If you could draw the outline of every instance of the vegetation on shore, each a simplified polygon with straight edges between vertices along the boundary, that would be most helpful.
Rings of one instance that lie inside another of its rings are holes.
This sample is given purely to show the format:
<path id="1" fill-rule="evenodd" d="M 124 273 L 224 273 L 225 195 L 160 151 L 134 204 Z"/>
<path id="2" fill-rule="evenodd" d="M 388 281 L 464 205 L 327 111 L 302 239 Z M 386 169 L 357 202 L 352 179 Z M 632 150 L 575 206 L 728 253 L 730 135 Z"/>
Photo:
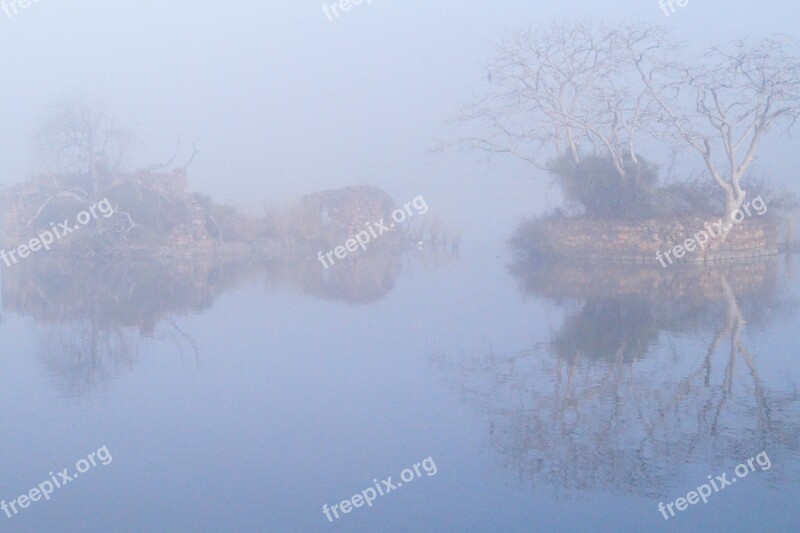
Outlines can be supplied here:
<path id="1" fill-rule="evenodd" d="M 28 181 L 3 189 L 0 193 L 0 207 L 2 211 L 2 244 L 7 247 L 17 247 L 65 220 L 73 225 L 77 213 L 105 199 L 114 207 L 114 216 L 97 219 L 52 245 L 53 249 L 81 257 L 104 257 L 120 255 L 187 255 L 225 253 L 257 253 L 268 256 L 309 254 L 339 245 L 354 234 L 357 226 L 389 217 L 396 204 L 389 195 L 375 187 L 359 186 L 308 194 L 296 205 L 265 210 L 261 217 L 248 214 L 231 205 L 218 203 L 208 196 L 188 189 L 188 169 L 199 153 L 197 137 L 186 160 L 176 163 L 180 156 L 180 141 L 175 154 L 167 162 L 126 171 L 134 136 L 99 104 L 78 99 L 60 101 L 50 108 L 37 133 L 37 159 L 42 168 L 40 173 Z M 401 228 L 375 246 L 425 241 L 446 243 L 451 240 L 441 223 L 431 220 Z"/>
<path id="2" fill-rule="evenodd" d="M 451 120 L 459 129 L 456 145 L 493 154 L 509 155 L 548 173 L 561 190 L 566 206 L 557 213 L 597 220 L 680 220 L 697 215 L 712 219 L 723 217 L 733 223 L 738 210 L 751 198 L 770 196 L 770 209 L 796 208 L 795 198 L 772 194 L 757 181 L 754 164 L 767 136 L 789 132 L 800 117 L 800 55 L 796 41 L 780 35 L 753 40 L 741 39 L 725 44 L 713 44 L 703 48 L 675 40 L 666 28 L 646 23 L 616 26 L 589 20 L 566 20 L 512 32 L 495 44 L 493 59 L 488 63 L 487 89 L 472 103 L 461 108 Z M 681 156 L 681 172 L 691 171 L 684 164 L 696 162 L 704 179 L 677 181 L 671 176 L 660 176 L 657 161 L 671 158 L 673 164 Z"/>

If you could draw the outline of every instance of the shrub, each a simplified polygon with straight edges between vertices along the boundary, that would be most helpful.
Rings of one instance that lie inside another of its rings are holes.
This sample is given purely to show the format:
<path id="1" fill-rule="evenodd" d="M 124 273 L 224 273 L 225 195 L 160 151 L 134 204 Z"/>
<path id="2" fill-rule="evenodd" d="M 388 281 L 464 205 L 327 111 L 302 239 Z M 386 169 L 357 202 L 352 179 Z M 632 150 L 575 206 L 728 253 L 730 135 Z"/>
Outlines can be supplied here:
<path id="1" fill-rule="evenodd" d="M 590 217 L 610 219 L 629 219 L 644 218 L 650 216 L 653 210 L 653 194 L 657 179 L 657 167 L 640 158 L 638 164 L 628 159 L 625 163 L 626 176 L 620 176 L 609 157 L 590 155 L 575 163 L 569 156 L 563 156 L 552 161 L 548 169 L 558 183 L 567 202 L 580 205 Z"/>
<path id="2" fill-rule="evenodd" d="M 725 207 L 724 199 L 719 187 L 708 179 L 695 178 L 687 180 L 674 182 L 659 188 L 655 192 L 655 216 L 659 218 L 682 216 L 714 216 L 723 214 Z"/>

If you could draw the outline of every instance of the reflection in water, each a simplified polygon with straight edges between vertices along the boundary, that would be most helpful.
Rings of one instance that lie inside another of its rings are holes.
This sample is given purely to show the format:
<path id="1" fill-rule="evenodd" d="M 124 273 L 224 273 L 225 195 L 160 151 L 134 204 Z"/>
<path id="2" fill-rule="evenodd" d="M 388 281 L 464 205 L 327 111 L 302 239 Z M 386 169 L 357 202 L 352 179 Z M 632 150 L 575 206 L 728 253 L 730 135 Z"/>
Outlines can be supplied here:
<path id="1" fill-rule="evenodd" d="M 612 356 L 621 358 L 625 363 L 629 363 L 646 355 L 650 346 L 658 339 L 658 332 L 654 323 L 653 311 L 644 298 L 630 295 L 620 297 L 598 298 L 588 299 L 579 312 L 568 318 L 551 345 L 553 352 L 560 357 L 600 359 Z"/>
<path id="2" fill-rule="evenodd" d="M 39 357 L 61 393 L 67 395 L 77 395 L 105 383 L 120 370 L 131 366 L 137 355 L 137 335 L 153 336 L 159 323 L 166 324 L 161 335 L 173 338 L 180 352 L 191 351 L 196 362 L 199 355 L 194 341 L 181 330 L 173 317 L 209 308 L 216 296 L 246 277 L 256 273 L 252 265 L 220 262 L 195 262 L 191 263 L 150 261 L 112 262 L 89 262 L 68 260 L 57 256 L 41 256 L 22 265 L 3 270 L 2 291 L 4 311 L 31 316 L 39 325 Z"/>
<path id="3" fill-rule="evenodd" d="M 285 258 L 266 262 L 268 287 L 289 286 L 303 293 L 326 300 L 341 301 L 351 304 L 366 304 L 378 301 L 391 292 L 401 271 L 412 272 L 417 269 L 443 268 L 460 260 L 457 250 L 448 249 L 440 247 L 428 247 L 423 250 L 392 247 L 376 248 L 357 255 L 353 255 L 327 269 L 322 268 L 320 262 L 312 258 Z"/>
<path id="4" fill-rule="evenodd" d="M 200 350 L 195 341 L 177 324 L 176 317 L 209 309 L 217 297 L 243 282 L 266 279 L 267 289 L 285 285 L 315 297 L 351 303 L 366 303 L 378 300 L 391 291 L 400 272 L 420 267 L 438 267 L 458 259 L 457 255 L 440 249 L 412 250 L 390 248 L 373 250 L 325 270 L 311 255 L 308 259 L 289 258 L 264 260 L 256 257 L 224 260 L 220 258 L 163 259 L 99 262 L 71 260 L 52 254 L 32 257 L 24 264 L 2 270 L 2 290 L 3 312 L 31 316 L 37 324 L 39 357 L 61 395 L 76 396 L 107 383 L 123 369 L 131 368 L 137 357 L 139 335 L 171 341 L 182 359 L 200 365 Z"/>
<path id="5" fill-rule="evenodd" d="M 120 327 L 102 330 L 97 325 L 87 321 L 79 321 L 71 323 L 48 323 L 40 328 L 38 350 L 39 357 L 59 393 L 65 396 L 78 396 L 87 392 L 98 386 L 103 386 L 122 369 L 130 368 L 137 353 L 136 339 L 127 331 Z"/>
<path id="6" fill-rule="evenodd" d="M 800 398 L 794 385 L 769 382 L 761 372 L 771 361 L 746 345 L 742 333 L 746 325 L 759 329 L 777 314 L 788 315 L 797 307 L 794 301 L 780 297 L 773 263 L 757 263 L 710 270 L 695 268 L 666 271 L 636 266 L 575 264 L 513 264 L 510 269 L 524 294 L 561 303 L 568 311 L 559 330 L 548 340 L 526 351 L 500 355 L 489 351 L 458 356 L 436 355 L 433 362 L 461 396 L 488 418 L 490 444 L 499 454 L 506 468 L 535 484 L 543 483 L 558 493 L 591 489 L 663 497 L 685 463 L 694 462 L 723 468 L 763 449 L 778 456 L 781 449 L 800 450 Z"/>

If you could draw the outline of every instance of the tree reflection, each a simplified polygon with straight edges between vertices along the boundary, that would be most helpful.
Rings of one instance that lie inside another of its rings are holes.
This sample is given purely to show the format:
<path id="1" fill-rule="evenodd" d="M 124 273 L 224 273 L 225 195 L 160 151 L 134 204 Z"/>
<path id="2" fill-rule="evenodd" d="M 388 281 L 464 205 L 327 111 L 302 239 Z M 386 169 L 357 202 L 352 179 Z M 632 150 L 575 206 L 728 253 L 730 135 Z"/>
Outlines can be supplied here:
<path id="1" fill-rule="evenodd" d="M 52 254 L 32 255 L 25 263 L 2 270 L 3 311 L 30 316 L 36 322 L 39 341 L 38 356 L 61 395 L 75 396 L 106 385 L 120 370 L 132 367 L 138 357 L 141 336 L 172 343 L 183 364 L 201 365 L 200 348 L 197 342 L 179 323 L 178 317 L 210 309 L 218 296 L 244 282 L 264 280 L 268 290 L 285 286 L 314 297 L 351 304 L 364 304 L 379 300 L 391 291 L 400 272 L 417 268 L 439 268 L 458 259 L 457 254 L 437 249 L 389 248 L 373 250 L 325 270 L 313 257 L 279 256 L 265 257 L 160 259 L 99 262 L 72 260 Z"/>
<path id="2" fill-rule="evenodd" d="M 2 290 L 4 311 L 31 316 L 38 323 L 39 357 L 61 393 L 65 395 L 78 395 L 105 384 L 120 370 L 131 367 L 138 354 L 138 336 L 173 338 L 182 357 L 185 351 L 191 351 L 195 364 L 199 364 L 199 349 L 195 341 L 180 328 L 174 317 L 200 311 L 210 307 L 217 295 L 231 288 L 245 278 L 257 275 L 259 271 L 248 263 L 132 261 L 124 263 L 74 261 L 56 257 L 33 258 L 25 264 L 3 271 Z"/>
<path id="3" fill-rule="evenodd" d="M 487 416 L 490 444 L 499 454 L 505 467 L 532 483 L 544 485 L 559 493 L 591 489 L 663 496 L 683 464 L 696 461 L 723 470 L 760 450 L 800 450 L 800 397 L 795 389 L 765 380 L 760 368 L 769 362 L 746 347 L 745 324 L 761 327 L 777 314 L 787 315 L 797 307 L 794 301 L 781 296 L 771 262 L 719 269 L 690 269 L 667 272 L 637 266 L 513 264 L 511 270 L 525 294 L 563 304 L 576 305 L 550 340 L 522 352 L 506 354 L 479 352 L 459 356 L 437 355 L 435 363 L 463 398 Z"/>
<path id="4" fill-rule="evenodd" d="M 49 323 L 40 328 L 39 341 L 39 357 L 58 392 L 65 396 L 78 396 L 86 393 L 97 387 L 104 387 L 121 369 L 130 369 L 137 354 L 136 339 L 126 330 L 119 328 L 101 329 L 98 324 L 87 321 L 76 323 Z"/>

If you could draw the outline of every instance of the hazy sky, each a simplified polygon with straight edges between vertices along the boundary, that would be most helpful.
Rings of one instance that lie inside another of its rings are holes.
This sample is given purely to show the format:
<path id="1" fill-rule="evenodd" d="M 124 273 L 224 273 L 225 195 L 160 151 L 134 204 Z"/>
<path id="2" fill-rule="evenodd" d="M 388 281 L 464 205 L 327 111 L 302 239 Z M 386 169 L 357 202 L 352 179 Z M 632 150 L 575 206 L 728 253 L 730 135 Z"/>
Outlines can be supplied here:
<path id="1" fill-rule="evenodd" d="M 40 0 L 9 18 L 0 10 L 0 43 L 3 53 L 0 148 L 0 181 L 7 184 L 22 180 L 32 172 L 31 135 L 46 105 L 61 97 L 75 94 L 96 95 L 143 140 L 132 162 L 144 165 L 167 160 L 178 136 L 202 135 L 201 152 L 190 170 L 190 186 L 220 199 L 253 209 L 322 189 L 366 182 L 385 188 L 399 203 L 423 193 L 431 209 L 468 227 L 507 227 L 508 221 L 546 206 L 544 180 L 527 179 L 532 172 L 521 164 L 454 153 L 433 157 L 425 153 L 442 133 L 442 123 L 448 114 L 486 88 L 485 64 L 491 41 L 510 29 L 545 23 L 553 17 L 601 18 L 608 22 L 641 21 L 661 23 L 673 28 L 679 36 L 701 42 L 782 33 L 798 38 L 799 10 L 796 0 L 693 0 L 666 18 L 655 0 L 577 1 L 429 1 L 367 0 L 331 21 L 322 13 L 322 1 L 262 1 L 212 2 L 201 0 Z M 775 167 L 796 173 L 794 164 Z"/>

